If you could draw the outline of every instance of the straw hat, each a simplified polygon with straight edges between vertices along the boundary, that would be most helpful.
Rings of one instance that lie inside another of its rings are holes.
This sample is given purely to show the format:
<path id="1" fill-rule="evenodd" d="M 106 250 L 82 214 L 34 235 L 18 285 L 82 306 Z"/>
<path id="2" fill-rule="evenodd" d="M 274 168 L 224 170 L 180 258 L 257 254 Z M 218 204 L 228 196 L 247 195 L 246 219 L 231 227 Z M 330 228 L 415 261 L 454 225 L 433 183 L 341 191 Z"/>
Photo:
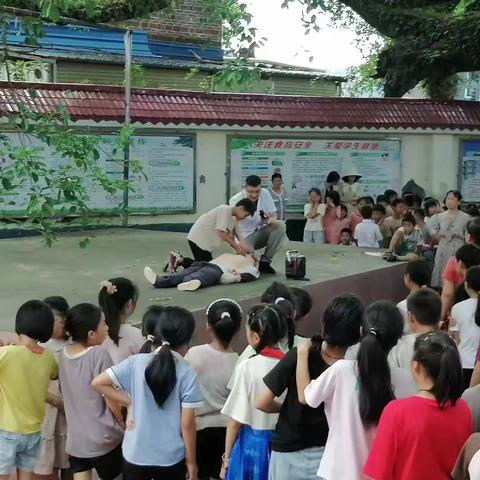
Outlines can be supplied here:
<path id="1" fill-rule="evenodd" d="M 358 182 L 362 177 L 354 166 L 350 165 L 349 167 L 345 169 L 345 171 L 350 173 L 342 173 L 342 181 L 347 182 L 348 177 L 355 177 L 354 183 Z"/>

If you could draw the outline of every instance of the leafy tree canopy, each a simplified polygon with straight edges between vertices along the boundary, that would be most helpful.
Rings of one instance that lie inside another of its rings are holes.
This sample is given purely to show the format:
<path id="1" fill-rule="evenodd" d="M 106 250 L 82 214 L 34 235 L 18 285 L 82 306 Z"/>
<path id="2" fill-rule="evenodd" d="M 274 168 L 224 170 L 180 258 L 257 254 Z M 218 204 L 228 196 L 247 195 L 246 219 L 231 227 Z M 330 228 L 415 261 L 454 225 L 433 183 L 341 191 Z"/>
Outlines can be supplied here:
<path id="1" fill-rule="evenodd" d="M 343 27 L 350 22 L 355 23 L 354 14 L 358 15 L 371 28 L 387 40 L 378 55 L 375 77 L 383 79 L 385 96 L 402 96 L 421 81 L 433 97 L 450 97 L 454 89 L 452 78 L 456 73 L 480 70 L 480 51 L 478 47 L 480 39 L 480 0 L 301 0 L 285 0 L 284 5 L 298 1 L 304 4 L 309 12 L 320 11 L 333 13 L 338 22 L 343 22 Z M 369 34 L 367 26 L 363 32 Z"/>
<path id="2" fill-rule="evenodd" d="M 19 8 L 33 11 L 42 12 L 44 16 L 51 20 L 55 21 L 60 15 L 85 21 L 106 22 L 120 21 L 133 18 L 145 16 L 152 12 L 158 11 L 175 5 L 175 0 L 142 0 L 140 1 L 132 0 L 44 0 L 0 0 L 0 5 L 7 7 Z"/>

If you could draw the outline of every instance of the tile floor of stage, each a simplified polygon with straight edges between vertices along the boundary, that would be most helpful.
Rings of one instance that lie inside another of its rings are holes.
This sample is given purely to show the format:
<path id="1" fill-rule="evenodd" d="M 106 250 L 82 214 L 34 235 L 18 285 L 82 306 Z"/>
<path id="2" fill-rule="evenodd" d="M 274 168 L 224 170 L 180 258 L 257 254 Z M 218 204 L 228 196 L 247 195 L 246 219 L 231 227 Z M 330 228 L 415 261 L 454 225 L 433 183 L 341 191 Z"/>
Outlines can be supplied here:
<path id="1" fill-rule="evenodd" d="M 289 285 L 301 286 L 392 266 L 380 258 L 368 256 L 358 249 L 336 246 L 305 244 L 292 242 L 283 250 L 296 249 L 307 255 L 307 276 L 311 281 L 287 280 L 284 275 L 284 253 L 278 254 L 273 263 L 278 275 L 264 275 L 257 281 L 251 283 L 212 287 L 194 292 L 180 292 L 175 289 L 154 289 L 143 278 L 143 267 L 148 264 L 161 273 L 168 252 L 174 249 L 190 255 L 185 234 L 131 229 L 113 229 L 93 233 L 92 243 L 84 251 L 78 247 L 78 242 L 86 235 L 81 233 L 61 235 L 59 242 L 50 249 L 44 247 L 39 236 L 35 237 L 0 240 L 1 263 L 0 284 L 1 298 L 0 331 L 13 331 L 16 310 L 25 300 L 63 294 L 72 305 L 81 302 L 96 303 L 100 281 L 113 277 L 126 276 L 138 284 L 140 291 L 139 303 L 132 319 L 134 323 L 139 321 L 148 304 L 180 305 L 193 311 L 204 308 L 216 298 L 225 297 L 241 300 L 256 297 L 274 280 L 283 281 Z"/>

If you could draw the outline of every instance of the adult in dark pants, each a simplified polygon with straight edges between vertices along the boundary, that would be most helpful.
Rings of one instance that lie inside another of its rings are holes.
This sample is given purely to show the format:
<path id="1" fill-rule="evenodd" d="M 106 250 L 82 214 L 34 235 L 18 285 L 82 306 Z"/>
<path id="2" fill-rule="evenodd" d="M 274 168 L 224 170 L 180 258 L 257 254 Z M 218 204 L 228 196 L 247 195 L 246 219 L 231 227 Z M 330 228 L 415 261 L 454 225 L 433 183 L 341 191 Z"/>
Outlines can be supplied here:
<path id="1" fill-rule="evenodd" d="M 245 243 L 251 251 L 266 248 L 260 260 L 259 267 L 260 272 L 274 274 L 275 270 L 271 266 L 271 262 L 275 254 L 277 253 L 287 240 L 285 223 L 277 219 L 276 208 L 271 195 L 268 190 L 261 187 L 261 179 L 256 175 L 251 175 L 246 178 L 245 188 L 230 199 L 230 205 L 235 205 L 239 202 L 247 199 L 255 203 L 255 211 L 254 215 L 239 222 L 238 226 L 241 236 L 245 239 Z"/>
<path id="2" fill-rule="evenodd" d="M 232 206 L 226 205 L 221 205 L 200 216 L 191 228 L 187 238 L 191 250 L 195 261 L 209 262 L 213 259 L 212 252 L 220 248 L 224 242 L 239 254 L 244 255 L 250 253 L 250 249 L 246 244 L 238 228 L 238 222 L 254 215 L 255 211 L 255 205 L 250 199 L 242 199 Z"/>

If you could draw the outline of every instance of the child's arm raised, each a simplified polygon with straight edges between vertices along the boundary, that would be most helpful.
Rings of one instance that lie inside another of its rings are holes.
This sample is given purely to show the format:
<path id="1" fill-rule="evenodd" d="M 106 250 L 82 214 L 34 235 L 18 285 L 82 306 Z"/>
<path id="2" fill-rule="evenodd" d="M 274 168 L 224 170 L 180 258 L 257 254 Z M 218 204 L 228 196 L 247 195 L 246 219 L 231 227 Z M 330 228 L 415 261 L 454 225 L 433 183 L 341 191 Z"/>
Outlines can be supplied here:
<path id="1" fill-rule="evenodd" d="M 198 480 L 198 469 L 196 459 L 196 432 L 195 409 L 183 407 L 181 420 L 182 430 L 182 435 L 186 452 L 185 459 L 187 470 L 187 480 Z"/>
<path id="2" fill-rule="evenodd" d="M 299 402 L 305 405 L 307 404 L 304 392 L 307 386 L 310 384 L 311 380 L 308 365 L 308 358 L 309 352 L 311 345 L 311 340 L 309 339 L 301 343 L 297 348 L 297 361 L 296 378 L 298 394 Z"/>

